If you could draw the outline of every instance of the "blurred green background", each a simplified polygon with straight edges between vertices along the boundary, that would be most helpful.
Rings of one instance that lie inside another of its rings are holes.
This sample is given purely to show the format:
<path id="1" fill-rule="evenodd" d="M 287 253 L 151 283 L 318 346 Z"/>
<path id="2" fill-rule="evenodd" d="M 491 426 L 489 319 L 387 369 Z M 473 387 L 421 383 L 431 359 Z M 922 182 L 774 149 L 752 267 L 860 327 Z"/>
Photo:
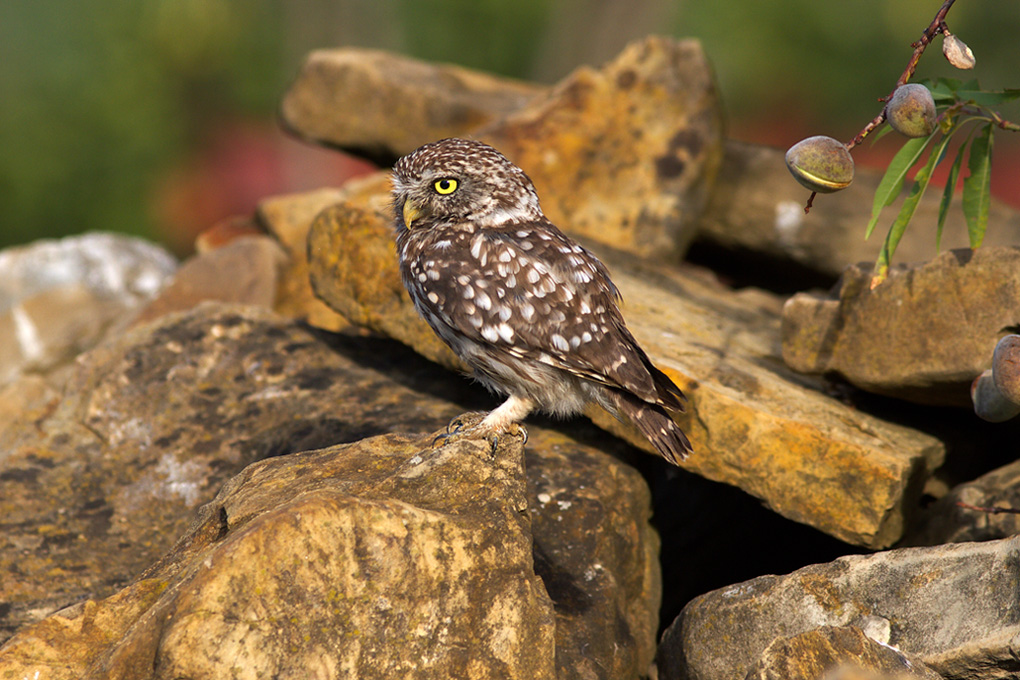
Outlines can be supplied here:
<path id="1" fill-rule="evenodd" d="M 613 57 L 628 41 L 650 33 L 700 37 L 715 67 L 728 117 L 730 136 L 784 147 L 812 133 L 849 139 L 880 110 L 876 99 L 887 94 L 909 58 L 910 47 L 941 5 L 941 0 L 858 0 L 852 3 L 652 0 L 90 0 L 4 0 L 0 5 L 0 246 L 91 230 L 114 230 L 147 236 L 185 254 L 197 233 L 226 216 L 248 213 L 262 196 L 335 184 L 366 167 L 337 153 L 308 147 L 283 136 L 275 126 L 275 108 L 308 50 L 343 45 L 378 47 L 551 84 L 581 63 L 599 64 Z M 949 14 L 949 27 L 976 51 L 978 76 L 985 87 L 1020 87 L 1017 64 L 1020 5 L 960 0 Z M 1020 207 L 1020 144 L 1009 132 L 997 135 L 992 187 L 998 197 Z M 922 60 L 918 76 L 971 77 L 950 67 L 941 56 L 939 38 Z M 891 136 L 855 157 L 880 163 L 899 147 Z M 1017 120 L 1019 111 L 1004 109 L 1006 117 Z"/>

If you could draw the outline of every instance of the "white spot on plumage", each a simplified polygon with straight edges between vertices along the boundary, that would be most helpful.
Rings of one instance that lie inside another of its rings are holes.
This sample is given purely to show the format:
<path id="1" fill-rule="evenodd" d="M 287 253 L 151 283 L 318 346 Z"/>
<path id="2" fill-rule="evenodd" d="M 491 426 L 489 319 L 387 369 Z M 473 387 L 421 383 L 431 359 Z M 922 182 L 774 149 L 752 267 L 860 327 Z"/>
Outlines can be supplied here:
<path id="1" fill-rule="evenodd" d="M 570 345 L 573 349 L 577 349 L 580 345 L 581 341 L 580 337 L 575 335 L 570 338 Z"/>
<path id="2" fill-rule="evenodd" d="M 534 284 L 538 282 L 541 277 L 540 273 L 536 269 L 532 268 L 527 271 L 526 278 L 529 283 Z"/>
<path id="3" fill-rule="evenodd" d="M 462 274 L 457 276 L 457 281 L 460 285 L 465 286 L 470 283 L 470 277 Z"/>
<path id="4" fill-rule="evenodd" d="M 535 313 L 535 309 L 533 305 L 525 301 L 520 307 L 520 311 L 523 318 L 527 321 L 531 321 Z"/>
<path id="5" fill-rule="evenodd" d="M 475 294 L 474 289 L 470 286 L 466 286 L 463 290 L 463 295 L 465 299 L 469 300 L 474 298 Z"/>
<path id="6" fill-rule="evenodd" d="M 587 302 L 582 299 L 579 304 L 579 307 L 582 314 L 587 314 L 591 313 L 591 309 Z"/>
<path id="7" fill-rule="evenodd" d="M 478 307 L 484 310 L 490 310 L 492 306 L 491 298 L 485 292 L 479 291 L 476 296 L 475 303 Z"/>
<path id="8" fill-rule="evenodd" d="M 438 304 L 439 300 L 439 297 L 437 293 L 431 290 L 427 295 L 428 299 L 434 304 Z"/>
<path id="9" fill-rule="evenodd" d="M 480 258 L 482 250 L 483 240 L 484 237 L 480 234 L 478 234 L 472 239 L 471 243 L 470 252 L 473 257 L 477 259 Z"/>
<path id="10" fill-rule="evenodd" d="M 569 351 L 569 345 L 566 339 L 562 335 L 558 334 L 553 334 L 550 339 L 554 347 L 562 351 Z"/>
<path id="11" fill-rule="evenodd" d="M 498 333 L 499 337 L 508 343 L 512 342 L 514 335 L 514 330 L 509 325 L 505 323 L 501 323 L 497 328 Z"/>
<path id="12" fill-rule="evenodd" d="M 482 337 L 490 342 L 496 342 L 499 337 L 499 334 L 496 328 L 492 326 L 483 326 L 480 331 Z"/>
<path id="13" fill-rule="evenodd" d="M 428 277 L 427 276 L 424 272 L 418 274 L 417 278 L 419 282 L 424 283 L 426 282 Z"/>
<path id="14" fill-rule="evenodd" d="M 591 334 L 589 332 L 585 331 L 581 336 L 581 340 L 583 343 L 587 343 L 591 341 L 593 339 Z"/>
<path id="15" fill-rule="evenodd" d="M 428 279 L 435 281 L 439 280 L 440 276 L 439 272 L 434 269 L 430 269 L 427 273 Z"/>
<path id="16" fill-rule="evenodd" d="M 511 249 L 505 249 L 501 251 L 498 257 L 498 261 L 504 263 L 509 263 L 514 258 L 515 254 Z"/>
<path id="17" fill-rule="evenodd" d="M 502 321 L 506 321 L 510 319 L 512 315 L 512 309 L 506 305 L 499 306 L 498 315 Z"/>

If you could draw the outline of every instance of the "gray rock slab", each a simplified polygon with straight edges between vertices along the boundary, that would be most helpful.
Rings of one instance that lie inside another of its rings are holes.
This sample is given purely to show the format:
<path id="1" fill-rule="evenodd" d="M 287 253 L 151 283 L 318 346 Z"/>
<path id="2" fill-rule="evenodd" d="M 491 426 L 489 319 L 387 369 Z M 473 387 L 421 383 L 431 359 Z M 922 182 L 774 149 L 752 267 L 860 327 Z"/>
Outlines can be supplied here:
<path id="1" fill-rule="evenodd" d="M 888 644 L 916 656 L 946 677 L 1014 678 L 1020 670 L 1016 642 L 1020 633 L 1020 606 L 1017 599 L 1017 584 L 1020 580 L 1020 536 L 1004 540 L 920 548 L 904 548 L 862 556 L 847 556 L 827 564 L 812 565 L 783 576 L 768 575 L 707 593 L 691 601 L 664 634 L 658 653 L 660 679 L 726 680 L 743 677 L 774 639 L 796 635 L 823 626 L 875 627 L 876 622 L 888 623 Z M 953 669 L 983 667 L 979 676 L 957 675 Z"/>

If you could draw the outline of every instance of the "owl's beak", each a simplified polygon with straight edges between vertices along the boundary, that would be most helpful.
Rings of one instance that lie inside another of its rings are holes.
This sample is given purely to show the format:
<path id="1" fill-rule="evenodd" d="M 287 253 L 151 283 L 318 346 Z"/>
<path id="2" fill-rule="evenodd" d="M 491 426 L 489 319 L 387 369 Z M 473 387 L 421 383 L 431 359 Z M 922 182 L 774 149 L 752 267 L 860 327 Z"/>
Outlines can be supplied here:
<path id="1" fill-rule="evenodd" d="M 415 203 L 410 199 L 406 199 L 403 205 L 402 212 L 404 223 L 406 228 L 410 229 L 412 222 L 422 216 L 423 210 Z"/>

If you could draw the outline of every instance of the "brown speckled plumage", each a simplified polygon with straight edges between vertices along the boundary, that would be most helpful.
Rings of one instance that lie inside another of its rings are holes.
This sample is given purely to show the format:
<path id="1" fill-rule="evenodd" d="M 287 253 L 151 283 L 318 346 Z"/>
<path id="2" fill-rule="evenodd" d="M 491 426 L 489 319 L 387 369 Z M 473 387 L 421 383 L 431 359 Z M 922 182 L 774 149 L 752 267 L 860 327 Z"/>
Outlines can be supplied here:
<path id="1" fill-rule="evenodd" d="M 423 146 L 397 162 L 392 173 L 395 223 L 402 278 L 415 306 L 438 335 L 473 369 L 481 383 L 510 397 L 477 426 L 499 432 L 537 408 L 556 415 L 576 415 L 592 400 L 613 412 L 628 416 L 666 459 L 676 463 L 690 452 L 690 443 L 667 411 L 683 411 L 683 395 L 673 382 L 654 366 L 628 330 L 617 305 L 619 294 L 604 265 L 592 254 L 566 236 L 543 216 L 535 189 L 526 174 L 490 146 L 464 139 L 448 139 Z"/>

